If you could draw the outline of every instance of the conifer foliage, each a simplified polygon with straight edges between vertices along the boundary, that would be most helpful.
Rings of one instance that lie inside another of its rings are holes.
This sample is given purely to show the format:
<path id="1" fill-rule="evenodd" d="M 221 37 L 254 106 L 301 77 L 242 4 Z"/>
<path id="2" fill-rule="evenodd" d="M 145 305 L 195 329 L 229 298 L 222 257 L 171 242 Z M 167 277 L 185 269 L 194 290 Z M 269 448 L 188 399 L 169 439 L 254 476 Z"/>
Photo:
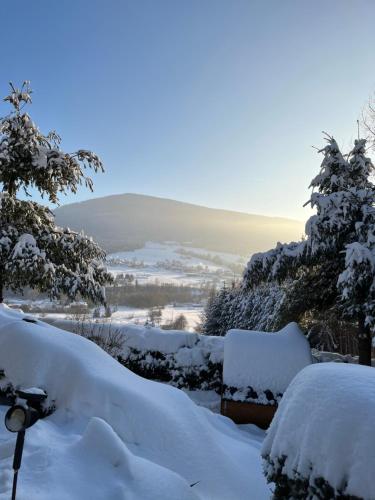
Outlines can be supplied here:
<path id="1" fill-rule="evenodd" d="M 5 287 L 19 292 L 26 286 L 37 289 L 42 292 L 48 292 L 51 298 L 58 298 L 62 293 L 72 299 L 80 296 L 102 304 L 105 300 L 104 284 L 112 279 L 103 265 L 105 254 L 103 250 L 87 236 L 55 225 L 53 214 L 48 208 L 29 200 L 20 200 L 15 196 L 21 188 L 28 196 L 30 187 L 36 189 L 52 203 L 58 203 L 58 196 L 69 191 L 75 193 L 79 185 L 84 184 L 92 190 L 92 180 L 85 174 L 85 170 L 103 171 L 103 166 L 98 156 L 89 151 L 79 150 L 71 154 L 63 152 L 60 148 L 60 138 L 54 131 L 45 136 L 41 133 L 28 114 L 23 111 L 24 106 L 31 103 L 31 92 L 28 81 L 19 90 L 11 84 L 11 92 L 4 100 L 12 105 L 12 112 L 0 120 L 0 183 L 2 187 L 0 198 L 0 301 L 3 301 L 3 291 Z"/>
<path id="2" fill-rule="evenodd" d="M 374 166 L 366 154 L 366 139 L 356 139 L 353 148 L 347 155 L 343 155 L 334 138 L 326 135 L 327 145 L 319 151 L 324 155 L 319 174 L 312 180 L 310 187 L 314 190 L 308 203 L 317 211 L 306 223 L 306 237 L 299 241 L 286 244 L 278 243 L 274 249 L 253 255 L 245 270 L 243 281 L 238 291 L 226 306 L 221 296 L 217 296 L 221 317 L 235 309 L 237 316 L 232 314 L 227 329 L 246 324 L 253 325 L 258 315 L 259 308 L 249 309 L 248 304 L 267 293 L 280 289 L 280 295 L 273 294 L 277 301 L 264 301 L 260 308 L 263 315 L 271 316 L 267 303 L 272 304 L 272 320 L 269 326 L 284 326 L 282 321 L 299 320 L 305 313 L 330 311 L 346 320 L 357 324 L 359 360 L 362 364 L 371 364 L 371 344 L 375 327 L 375 186 L 372 180 Z M 211 318 L 205 323 L 209 326 L 214 322 Z M 220 330 L 220 325 L 215 325 L 216 332 Z"/>
<path id="3" fill-rule="evenodd" d="M 207 302 L 204 312 L 204 318 L 202 332 L 207 335 L 225 336 L 229 329 L 235 328 L 240 329 L 267 331 L 276 331 L 287 322 L 289 318 L 288 313 L 285 309 L 284 304 L 287 285 L 280 285 L 274 281 L 269 283 L 262 283 L 248 291 L 242 284 L 236 284 L 231 287 L 223 287 L 216 293 L 211 293 Z M 281 310 L 286 313 L 281 316 Z"/>
<path id="4" fill-rule="evenodd" d="M 370 179 L 375 167 L 366 155 L 366 141 L 362 139 L 355 140 L 354 148 L 346 156 L 342 155 L 334 137 L 326 136 L 328 145 L 320 151 L 324 156 L 319 175 L 312 180 L 311 186 L 314 190 L 309 203 L 318 212 L 309 219 L 306 225 L 306 239 L 299 242 L 286 245 L 279 245 L 273 250 L 253 256 L 249 263 L 245 276 L 248 286 L 252 287 L 255 283 L 288 277 L 300 281 L 309 278 L 310 294 L 318 302 L 320 296 L 326 296 L 326 302 L 319 306 L 328 308 L 336 304 L 344 317 L 357 322 L 358 332 L 359 361 L 363 364 L 371 364 L 371 340 L 375 327 L 375 212 L 374 208 L 375 194 L 375 186 Z M 305 303 L 312 307 L 311 300 Z"/>

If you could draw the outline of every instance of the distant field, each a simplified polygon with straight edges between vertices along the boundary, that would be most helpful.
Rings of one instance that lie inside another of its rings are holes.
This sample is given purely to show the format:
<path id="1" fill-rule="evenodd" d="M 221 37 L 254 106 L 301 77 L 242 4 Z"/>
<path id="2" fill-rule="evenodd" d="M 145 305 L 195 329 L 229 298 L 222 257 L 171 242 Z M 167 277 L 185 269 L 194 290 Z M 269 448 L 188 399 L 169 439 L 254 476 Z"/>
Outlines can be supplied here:
<path id="1" fill-rule="evenodd" d="M 187 321 L 187 325 L 186 330 L 193 332 L 195 328 L 200 321 L 201 314 L 203 310 L 203 306 L 194 304 L 178 305 L 179 306 L 171 304 L 162 309 L 162 315 L 160 321 L 161 324 L 172 322 L 181 314 L 183 314 Z M 147 322 L 149 310 L 141 308 L 135 308 L 120 306 L 112 315 L 110 319 L 101 318 L 100 321 L 105 322 L 109 322 L 113 321 L 117 323 L 132 324 L 144 325 Z M 47 313 L 34 313 L 41 319 L 55 318 L 64 319 L 74 318 L 79 319 L 79 315 L 75 316 L 68 313 L 58 312 L 49 312 Z M 22 304 L 19 305 L 22 309 Z"/>
<path id="2" fill-rule="evenodd" d="M 116 277 L 120 274 L 132 274 L 140 284 L 149 283 L 172 283 L 178 285 L 186 285 L 197 286 L 210 283 L 219 285 L 224 281 L 230 281 L 241 276 L 246 264 L 246 259 L 238 255 L 228 253 L 208 251 L 200 248 L 193 248 L 170 242 L 163 243 L 147 242 L 144 247 L 136 250 L 113 253 L 107 256 L 108 268 Z"/>

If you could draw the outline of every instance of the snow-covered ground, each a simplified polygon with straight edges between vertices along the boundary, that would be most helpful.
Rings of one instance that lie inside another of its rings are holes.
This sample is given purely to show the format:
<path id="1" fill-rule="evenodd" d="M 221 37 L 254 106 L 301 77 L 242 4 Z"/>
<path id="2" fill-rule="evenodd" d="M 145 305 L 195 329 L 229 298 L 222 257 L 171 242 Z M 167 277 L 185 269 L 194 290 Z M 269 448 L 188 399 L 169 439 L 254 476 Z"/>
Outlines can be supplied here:
<path id="1" fill-rule="evenodd" d="M 216 413 L 220 413 L 220 409 L 221 399 L 219 395 L 214 391 L 191 391 L 183 389 L 183 390 L 197 405 L 208 409 Z"/>
<path id="2" fill-rule="evenodd" d="M 119 252 L 108 255 L 108 270 L 115 275 L 128 273 L 133 275 L 140 284 L 157 282 L 162 283 L 172 283 L 182 285 L 199 285 L 205 283 L 220 283 L 225 280 L 231 280 L 240 276 L 243 268 L 245 267 L 246 259 L 239 255 L 205 250 L 182 245 L 177 243 L 169 242 L 161 243 L 147 242 L 144 247 L 133 251 Z M 238 268 L 233 269 L 233 265 Z"/>
<path id="3" fill-rule="evenodd" d="M 30 500 L 97 500 L 152 500 L 193 500 L 202 499 L 229 500 L 265 499 L 271 496 L 262 473 L 260 449 L 264 434 L 250 427 L 238 428 L 228 419 L 196 405 L 185 393 L 172 387 L 140 378 L 122 366 L 93 343 L 77 335 L 63 331 L 41 322 L 33 324 L 22 321 L 24 315 L 0 305 L 0 367 L 7 377 L 1 384 L 10 382 L 17 387 L 41 387 L 48 393 L 48 401 L 55 403 L 57 411 L 27 431 L 23 464 L 19 477 L 19 500 Z M 11 468 L 15 438 L 0 424 L 0 499 L 9 499 L 13 472 Z M 2 408 L 0 421 L 4 414 Z"/>
<path id="4" fill-rule="evenodd" d="M 201 320 L 201 316 L 203 309 L 202 305 L 191 304 L 187 304 L 182 306 L 166 305 L 162 310 L 161 324 L 172 322 L 180 315 L 184 315 L 187 321 L 187 331 L 194 331 L 194 329 Z M 127 323 L 144 324 L 147 319 L 148 313 L 148 309 L 130 308 L 123 306 L 119 306 L 115 312 L 112 315 L 111 320 L 118 322 Z"/>
<path id="5" fill-rule="evenodd" d="M 182 306 L 174 305 L 165 306 L 162 310 L 161 325 L 175 320 L 179 315 L 183 314 L 187 321 L 186 331 L 194 331 L 194 329 L 200 321 L 203 308 L 201 305 L 193 304 L 187 304 Z M 111 318 L 101 318 L 101 321 L 106 322 L 113 322 L 125 324 L 129 324 L 144 325 L 148 318 L 149 309 L 127 307 L 125 306 L 118 306 L 112 314 Z M 42 319 L 67 319 L 72 317 L 72 313 L 56 312 L 43 313 L 35 314 Z M 18 300 L 17 305 L 22 309 L 23 302 Z M 46 303 L 47 307 L 51 307 L 51 303 L 48 300 Z M 44 305 L 39 300 L 39 305 L 42 309 Z"/>
<path id="6" fill-rule="evenodd" d="M 244 262 L 244 257 L 236 254 L 221 252 L 197 248 L 174 242 L 170 242 L 158 243 L 150 241 L 142 248 L 131 251 L 118 252 L 108 255 L 108 259 L 124 259 L 142 261 L 146 264 L 153 265 L 163 261 L 178 261 L 183 263 L 187 262 L 192 265 L 204 265 L 214 270 L 220 267 L 212 263 L 213 258 L 217 257 L 222 260 L 224 265 Z M 209 258 L 202 258 L 203 254 Z"/>

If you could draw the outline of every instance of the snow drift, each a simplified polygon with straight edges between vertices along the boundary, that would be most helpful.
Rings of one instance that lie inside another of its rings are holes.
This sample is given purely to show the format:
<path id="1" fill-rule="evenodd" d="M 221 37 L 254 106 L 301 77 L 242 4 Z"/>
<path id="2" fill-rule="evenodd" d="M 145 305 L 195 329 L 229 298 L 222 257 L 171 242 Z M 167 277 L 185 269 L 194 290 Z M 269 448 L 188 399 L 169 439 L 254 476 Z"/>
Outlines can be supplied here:
<path id="1" fill-rule="evenodd" d="M 353 498 L 374 499 L 375 495 L 374 473 L 375 467 L 375 439 L 374 426 L 375 404 L 375 370 L 369 367 L 347 364 L 323 363 L 307 367 L 297 375 L 285 393 L 265 440 L 262 453 L 266 461 L 266 471 L 268 479 L 289 488 L 283 492 L 289 497 L 298 498 L 344 498 L 338 495 L 347 495 Z M 326 496 L 320 496 L 321 488 L 325 488 Z"/>
<path id="2" fill-rule="evenodd" d="M 0 306 L 0 368 L 4 370 L 6 378 L 14 387 L 39 387 L 44 389 L 57 408 L 54 414 L 39 422 L 28 431 L 23 468 L 20 477 L 20 495 L 30 500 L 65 499 L 174 499 L 228 499 L 269 498 L 269 492 L 262 475 L 259 454 L 259 438 L 243 432 L 227 419 L 197 406 L 181 391 L 172 387 L 143 379 L 125 368 L 91 342 L 77 335 L 57 329 L 40 321 L 33 325 L 23 321 L 24 315 Z M 11 457 L 15 438 L 0 429 L 0 459 L 4 486 L 0 493 L 8 496 L 10 487 Z"/>

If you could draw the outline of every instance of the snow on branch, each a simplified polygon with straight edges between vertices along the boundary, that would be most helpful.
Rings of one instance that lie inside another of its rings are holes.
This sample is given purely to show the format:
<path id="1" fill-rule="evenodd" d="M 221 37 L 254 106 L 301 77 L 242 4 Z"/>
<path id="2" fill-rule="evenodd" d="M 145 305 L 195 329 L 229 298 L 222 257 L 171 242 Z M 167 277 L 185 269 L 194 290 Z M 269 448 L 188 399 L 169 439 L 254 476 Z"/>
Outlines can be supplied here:
<path id="1" fill-rule="evenodd" d="M 83 184 L 91 190 L 93 189 L 92 179 L 84 174 L 84 170 L 89 169 L 95 172 L 104 171 L 102 161 L 95 153 L 82 149 L 72 153 L 63 152 L 60 148 L 61 139 L 54 131 L 44 136 L 27 113 L 21 112 L 23 106 L 31 102 L 29 83 L 25 82 L 20 91 L 11 84 L 11 93 L 5 98 L 14 108 L 10 115 L 3 117 L 0 121 L 0 181 L 6 191 L 13 195 L 22 187 L 27 195 L 28 189 L 34 186 L 42 195 L 47 195 L 51 202 L 58 203 L 58 195 L 65 193 L 69 190 L 75 193 L 79 185 Z"/>

